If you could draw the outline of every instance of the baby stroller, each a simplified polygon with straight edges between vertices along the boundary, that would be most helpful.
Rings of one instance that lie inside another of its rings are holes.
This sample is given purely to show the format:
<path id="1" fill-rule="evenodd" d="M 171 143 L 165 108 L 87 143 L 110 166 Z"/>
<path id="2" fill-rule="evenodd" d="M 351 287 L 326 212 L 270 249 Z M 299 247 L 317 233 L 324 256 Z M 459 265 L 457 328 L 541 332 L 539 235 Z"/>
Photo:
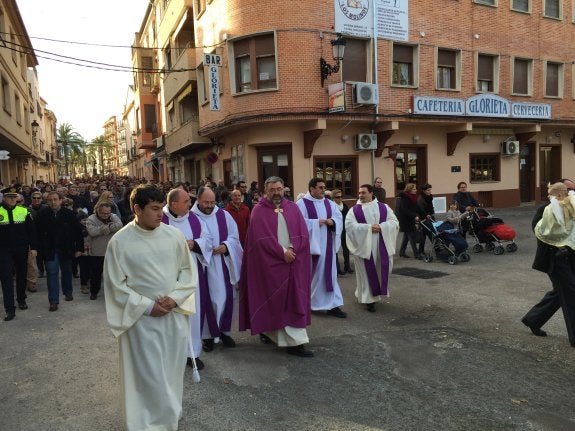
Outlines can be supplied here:
<path id="1" fill-rule="evenodd" d="M 467 252 L 468 246 L 467 242 L 459 232 L 459 230 L 451 223 L 447 221 L 435 221 L 427 219 L 419 223 L 425 235 L 427 235 L 431 242 L 436 257 L 441 260 L 453 265 L 459 262 L 469 262 L 470 256 Z M 431 262 L 434 258 L 432 254 L 426 254 L 424 258 L 424 262 Z M 449 246 L 452 245 L 454 250 Z"/>
<path id="2" fill-rule="evenodd" d="M 504 223 L 502 219 L 492 216 L 489 212 L 482 208 L 475 208 L 468 216 L 470 227 L 469 231 L 475 237 L 476 243 L 473 247 L 473 251 L 478 253 L 484 250 L 491 251 L 496 255 L 502 255 L 505 251 L 514 252 L 519 248 L 514 241 L 516 234 L 514 229 Z"/>

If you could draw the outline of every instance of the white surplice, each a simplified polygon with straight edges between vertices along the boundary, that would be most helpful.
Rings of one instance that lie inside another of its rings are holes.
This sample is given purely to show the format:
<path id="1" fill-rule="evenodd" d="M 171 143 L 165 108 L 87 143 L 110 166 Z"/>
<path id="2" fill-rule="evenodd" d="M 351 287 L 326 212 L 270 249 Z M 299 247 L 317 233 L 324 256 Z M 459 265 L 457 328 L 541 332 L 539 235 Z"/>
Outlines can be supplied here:
<path id="1" fill-rule="evenodd" d="M 372 202 L 361 204 L 367 223 L 359 223 L 356 219 L 352 206 L 348 211 L 345 222 L 348 249 L 353 257 L 355 265 L 356 283 L 355 295 L 359 303 L 373 303 L 382 299 L 381 295 L 373 296 L 370 288 L 364 259 L 368 259 L 373 255 L 379 281 L 381 281 L 381 271 L 379 241 L 379 233 L 372 233 L 371 228 L 372 224 L 379 224 L 386 251 L 389 257 L 389 274 L 391 274 L 393 266 L 393 256 L 395 252 L 397 234 L 399 229 L 399 224 L 397 218 L 390 207 L 386 203 L 387 213 L 387 221 L 379 223 L 380 213 L 378 202 L 375 198 Z"/>
<path id="2" fill-rule="evenodd" d="M 205 224 L 212 239 L 212 246 L 216 247 L 220 245 L 220 235 L 216 213 L 221 210 L 225 215 L 228 234 L 227 239 L 222 243 L 226 245 L 228 251 L 228 255 L 211 255 L 209 259 L 205 256 L 207 265 L 208 287 L 216 320 L 219 323 L 225 310 L 226 300 L 227 299 L 225 282 L 221 264 L 222 259 L 228 270 L 230 278 L 230 282 L 233 286 L 239 282 L 241 263 L 243 255 L 243 250 L 239 240 L 239 234 L 236 222 L 230 214 L 222 209 L 215 207 L 211 214 L 205 214 L 198 207 L 196 202 L 192 208 L 192 212 L 198 216 Z M 215 338 L 210 332 L 208 323 L 204 320 L 202 338 L 206 339 Z M 235 297 L 235 287 L 232 291 L 232 302 Z M 229 335 L 231 331 L 225 331 L 224 334 Z"/>
<path id="3" fill-rule="evenodd" d="M 169 221 L 169 225 L 174 227 L 184 234 L 185 240 L 194 240 L 201 250 L 201 253 L 197 253 L 191 250 L 190 251 L 194 261 L 197 266 L 205 269 L 212 255 L 212 239 L 206 226 L 202 219 L 198 218 L 201 228 L 201 233 L 199 238 L 194 238 L 192 230 L 188 219 L 189 214 L 179 217 L 172 215 L 166 205 L 163 210 Z M 202 351 L 201 322 L 200 303 L 201 294 L 198 282 L 198 288 L 195 295 L 195 300 L 196 313 L 189 316 L 189 328 L 191 339 L 187 356 L 199 358 Z"/>
<path id="4" fill-rule="evenodd" d="M 312 257 L 317 257 L 317 264 L 312 275 L 311 292 L 311 310 L 328 310 L 343 305 L 343 299 L 340 287 L 337 280 L 336 253 L 340 246 L 341 236 L 343 228 L 343 221 L 341 212 L 333 202 L 327 199 L 316 199 L 308 192 L 304 197 L 296 202 L 305 220 L 308 229 L 310 241 L 310 250 Z M 328 235 L 332 235 L 333 247 L 331 251 L 332 263 L 329 272 L 334 290 L 329 293 L 326 289 L 326 257 L 327 241 Z M 318 219 L 328 219 L 325 204 L 326 200 L 331 207 L 331 214 L 330 218 L 335 222 L 335 231 L 330 230 L 327 225 L 320 226 Z M 312 202 L 316 211 L 318 218 L 314 219 L 310 219 L 304 200 L 305 198 Z"/>
<path id="5" fill-rule="evenodd" d="M 132 221 L 112 237 L 107 248 L 103 271 L 107 318 L 112 331 L 119 341 L 121 390 L 126 430 L 177 430 L 182 413 L 183 381 L 186 362 L 186 352 L 188 341 L 188 320 L 187 315 L 195 311 L 195 291 L 197 284 L 197 274 L 184 237 L 177 229 L 163 224 L 152 230 L 142 229 Z M 166 315 L 159 317 L 147 315 L 157 297 L 169 296 L 179 305 Z"/>

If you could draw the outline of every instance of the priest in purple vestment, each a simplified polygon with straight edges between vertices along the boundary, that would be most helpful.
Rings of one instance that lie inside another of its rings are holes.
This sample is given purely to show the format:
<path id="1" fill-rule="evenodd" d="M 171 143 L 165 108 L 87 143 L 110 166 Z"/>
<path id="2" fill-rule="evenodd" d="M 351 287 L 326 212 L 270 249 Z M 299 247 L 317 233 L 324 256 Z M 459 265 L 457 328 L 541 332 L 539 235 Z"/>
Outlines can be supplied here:
<path id="1" fill-rule="evenodd" d="M 308 230 L 304 219 L 297 205 L 283 197 L 284 183 L 280 177 L 272 176 L 265 181 L 264 196 L 252 210 L 242 265 L 240 283 L 239 314 L 239 331 L 250 329 L 252 334 L 260 334 L 261 341 L 267 344 L 274 343 L 281 347 L 286 347 L 287 353 L 302 357 L 310 357 L 314 354 L 303 345 L 309 342 L 306 329 L 311 324 L 310 311 L 311 260 Z"/>

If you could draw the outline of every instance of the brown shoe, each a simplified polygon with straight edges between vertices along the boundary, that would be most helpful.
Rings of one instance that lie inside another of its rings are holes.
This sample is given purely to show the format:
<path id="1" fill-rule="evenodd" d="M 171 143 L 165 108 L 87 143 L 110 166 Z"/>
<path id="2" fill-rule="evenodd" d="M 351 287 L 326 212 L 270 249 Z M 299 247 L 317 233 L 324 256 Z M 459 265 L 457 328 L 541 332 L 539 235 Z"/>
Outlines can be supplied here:
<path id="1" fill-rule="evenodd" d="M 27 288 L 28 291 L 31 292 L 37 292 L 37 288 L 36 285 L 28 285 Z"/>

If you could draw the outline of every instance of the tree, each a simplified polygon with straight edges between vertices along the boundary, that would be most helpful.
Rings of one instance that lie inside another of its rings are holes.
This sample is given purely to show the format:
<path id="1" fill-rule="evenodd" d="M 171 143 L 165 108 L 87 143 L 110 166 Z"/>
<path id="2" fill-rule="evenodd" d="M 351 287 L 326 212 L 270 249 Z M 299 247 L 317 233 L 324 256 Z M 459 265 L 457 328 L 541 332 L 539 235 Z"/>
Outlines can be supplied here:
<path id="1" fill-rule="evenodd" d="M 64 156 L 65 174 L 68 178 L 70 176 L 69 169 L 69 158 L 71 154 L 77 155 L 82 153 L 84 140 L 82 136 L 77 132 L 74 129 L 69 123 L 62 123 L 57 131 L 57 142 L 62 145 Z"/>
<path id="2" fill-rule="evenodd" d="M 113 153 L 114 147 L 113 143 L 107 141 L 104 135 L 100 135 L 92 140 L 87 150 L 89 156 L 95 159 L 97 155 L 100 164 L 101 174 L 105 174 L 106 172 L 104 160 L 109 157 Z"/>

